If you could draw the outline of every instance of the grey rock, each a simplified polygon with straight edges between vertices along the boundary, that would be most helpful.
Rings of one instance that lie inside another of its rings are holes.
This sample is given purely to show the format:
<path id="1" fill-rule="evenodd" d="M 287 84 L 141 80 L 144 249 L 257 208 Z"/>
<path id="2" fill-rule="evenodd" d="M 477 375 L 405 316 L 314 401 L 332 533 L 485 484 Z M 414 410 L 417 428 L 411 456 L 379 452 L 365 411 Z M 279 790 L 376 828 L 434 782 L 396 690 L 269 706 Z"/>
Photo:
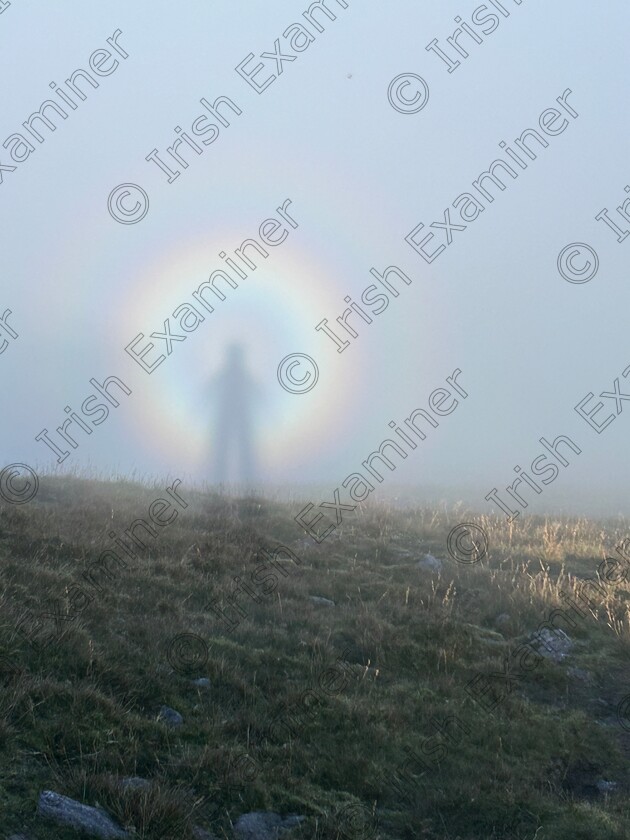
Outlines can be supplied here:
<path id="1" fill-rule="evenodd" d="M 238 840 L 278 840 L 282 833 L 307 819 L 303 816 L 291 815 L 284 818 L 272 812 L 252 812 L 240 816 L 234 826 L 234 831 Z"/>
<path id="2" fill-rule="evenodd" d="M 511 616 L 506 613 L 502 613 L 496 617 L 495 621 L 495 625 L 501 629 L 506 629 L 510 624 L 511 620 Z"/>
<path id="3" fill-rule="evenodd" d="M 191 681 L 194 686 L 200 688 L 211 689 L 211 682 L 208 678 L 202 677 L 203 678 L 198 678 Z"/>
<path id="4" fill-rule="evenodd" d="M 142 778 L 133 776 L 135 777 L 126 777 L 120 780 L 120 784 L 123 789 L 130 789 L 134 790 L 139 789 L 145 789 L 151 786 L 151 781 Z"/>
<path id="5" fill-rule="evenodd" d="M 313 603 L 319 606 L 334 607 L 335 603 L 334 601 L 324 597 L 318 596 L 309 596 L 309 600 Z"/>
<path id="6" fill-rule="evenodd" d="M 204 829 L 199 826 L 195 826 L 192 830 L 193 835 L 196 840 L 217 840 L 216 835 Z"/>
<path id="7" fill-rule="evenodd" d="M 533 635 L 532 640 L 536 647 L 537 652 L 557 663 L 561 662 L 570 652 L 573 647 L 573 643 L 566 633 L 560 629 L 552 630 L 545 628 L 541 631 Z"/>
<path id="8" fill-rule="evenodd" d="M 596 785 L 597 788 L 600 793 L 610 793 L 614 791 L 618 787 L 618 783 L 610 781 L 603 780 L 599 780 Z"/>
<path id="9" fill-rule="evenodd" d="M 43 791 L 39 796 L 37 812 L 39 816 L 53 821 L 60 825 L 67 826 L 103 840 L 117 840 L 130 837 L 103 809 L 88 806 L 52 791 Z"/>
<path id="10" fill-rule="evenodd" d="M 424 558 L 418 562 L 418 567 L 428 571 L 439 572 L 442 570 L 442 561 L 430 554 L 425 554 Z"/>
<path id="11" fill-rule="evenodd" d="M 174 728 L 181 726 L 184 721 L 182 715 L 175 710 L 165 705 L 162 706 L 158 715 L 158 720 L 163 721 L 168 726 Z"/>

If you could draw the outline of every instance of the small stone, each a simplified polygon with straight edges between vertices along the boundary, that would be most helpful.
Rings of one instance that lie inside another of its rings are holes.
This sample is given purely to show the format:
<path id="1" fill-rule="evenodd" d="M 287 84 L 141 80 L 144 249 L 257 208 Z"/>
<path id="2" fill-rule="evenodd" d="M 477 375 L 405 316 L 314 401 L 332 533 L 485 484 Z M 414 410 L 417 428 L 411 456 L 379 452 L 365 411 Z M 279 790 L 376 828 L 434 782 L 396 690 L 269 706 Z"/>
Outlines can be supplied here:
<path id="1" fill-rule="evenodd" d="M 199 688 L 211 689 L 211 682 L 207 677 L 203 677 L 192 680 L 192 684 Z"/>
<path id="2" fill-rule="evenodd" d="M 425 554 L 424 558 L 418 562 L 418 567 L 428 571 L 440 572 L 442 569 L 442 561 L 430 554 Z"/>
<path id="3" fill-rule="evenodd" d="M 569 653 L 573 647 L 573 643 L 566 633 L 560 629 L 551 630 L 545 627 L 543 630 L 533 636 L 531 641 L 535 643 L 537 652 L 543 656 L 557 663 L 561 662 Z"/>
<path id="4" fill-rule="evenodd" d="M 43 791 L 39 796 L 37 812 L 39 816 L 53 821 L 60 825 L 67 826 L 103 840 L 121 840 L 131 836 L 118 825 L 114 821 L 103 809 L 88 806 L 52 791 Z"/>
<path id="5" fill-rule="evenodd" d="M 234 831 L 239 840 L 277 840 L 282 823 L 282 819 L 279 815 L 271 813 L 253 812 L 240 816 L 234 825 Z"/>
<path id="6" fill-rule="evenodd" d="M 194 826 L 192 830 L 193 835 L 196 840 L 217 840 L 215 835 L 199 826 Z"/>
<path id="7" fill-rule="evenodd" d="M 617 782 L 603 780 L 599 780 L 596 785 L 599 792 L 603 794 L 613 792 L 618 786 Z"/>
<path id="8" fill-rule="evenodd" d="M 134 790 L 141 789 L 145 789 L 151 786 L 151 782 L 147 780 L 140 777 L 126 777 L 120 780 L 120 784 L 123 789 L 129 789 Z"/>
<path id="9" fill-rule="evenodd" d="M 158 715 L 158 719 L 164 722 L 168 726 L 174 728 L 181 726 L 184 721 L 182 715 L 175 710 L 165 705 L 162 706 Z"/>
<path id="10" fill-rule="evenodd" d="M 319 606 L 334 607 L 335 603 L 334 601 L 324 597 L 318 596 L 309 596 L 309 600 L 313 603 Z"/>
<path id="11" fill-rule="evenodd" d="M 495 622 L 496 626 L 502 629 L 506 629 L 510 625 L 511 621 L 511 616 L 506 613 L 502 613 L 496 617 Z"/>
<path id="12" fill-rule="evenodd" d="M 234 826 L 234 831 L 238 840 L 277 840 L 283 832 L 302 822 L 306 818 L 302 816 L 291 815 L 285 818 L 272 812 L 252 812 L 240 816 Z"/>

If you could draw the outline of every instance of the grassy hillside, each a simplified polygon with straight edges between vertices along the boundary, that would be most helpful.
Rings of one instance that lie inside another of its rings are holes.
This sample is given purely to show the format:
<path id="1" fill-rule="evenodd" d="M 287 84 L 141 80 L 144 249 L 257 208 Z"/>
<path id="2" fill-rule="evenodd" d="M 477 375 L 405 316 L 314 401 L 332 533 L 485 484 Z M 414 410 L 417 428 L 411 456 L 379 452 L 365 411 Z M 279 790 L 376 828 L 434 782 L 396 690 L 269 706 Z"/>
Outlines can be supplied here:
<path id="1" fill-rule="evenodd" d="M 183 504 L 156 487 L 50 477 L 42 479 L 38 496 L 26 506 L 0 505 L 0 836 L 22 831 L 37 840 L 75 838 L 77 833 L 44 823 L 35 813 L 39 792 L 49 789 L 104 809 L 145 840 L 190 840 L 195 825 L 228 839 L 238 815 L 261 809 L 308 818 L 284 837 L 402 840 L 620 840 L 630 836 L 629 782 L 630 702 L 628 583 L 606 580 L 599 591 L 587 583 L 630 534 L 630 522 L 531 518 L 509 524 L 503 519 L 474 519 L 487 533 L 488 555 L 477 564 L 455 563 L 446 548 L 451 528 L 472 519 L 464 510 L 395 510 L 368 504 L 344 516 L 341 526 L 318 546 L 294 520 L 301 507 L 254 499 L 232 500 L 179 487 Z M 557 608 L 574 619 L 572 626 L 556 612 L 556 624 L 568 633 L 566 657 L 526 643 Z M 178 514 L 169 524 L 136 529 L 135 560 L 113 543 L 137 518 L 150 523 L 149 509 L 157 520 Z M 183 724 L 174 728 L 158 717 L 164 705 L 182 714 Z M 121 787 L 120 779 L 135 776 L 151 781 L 148 788 Z M 125 562 L 99 565 L 99 555 L 112 547 Z M 240 577 L 239 611 L 225 601 L 236 588 Z M 161 497 L 174 501 L 171 510 L 152 503 Z M 419 566 L 428 552 L 442 563 Z M 279 551 L 279 545 L 291 549 L 298 562 Z"/>

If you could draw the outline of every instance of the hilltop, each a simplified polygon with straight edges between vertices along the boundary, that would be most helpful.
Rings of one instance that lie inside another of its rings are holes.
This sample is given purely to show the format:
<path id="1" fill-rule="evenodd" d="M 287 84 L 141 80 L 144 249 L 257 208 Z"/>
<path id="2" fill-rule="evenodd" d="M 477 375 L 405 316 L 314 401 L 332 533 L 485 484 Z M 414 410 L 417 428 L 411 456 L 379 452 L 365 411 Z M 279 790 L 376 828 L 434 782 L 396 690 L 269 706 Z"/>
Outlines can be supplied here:
<path id="1" fill-rule="evenodd" d="M 290 819 L 281 837 L 326 840 L 618 840 L 630 836 L 629 787 L 630 679 L 628 669 L 630 618 L 624 556 L 630 521 L 531 517 L 510 524 L 503 518 L 473 517 L 463 509 L 395 508 L 367 500 L 321 545 L 300 531 L 294 518 L 302 505 L 255 497 L 237 499 L 179 486 L 170 510 L 158 504 L 167 486 L 43 476 L 37 497 L 27 505 L 0 504 L 0 838 L 19 832 L 34 840 L 77 840 L 78 835 L 37 815 L 39 795 L 47 789 L 90 806 L 99 805 L 133 836 L 150 840 L 191 840 L 202 837 L 233 838 L 239 816 L 267 811 Z M 487 542 L 478 563 L 453 552 L 453 528 L 473 521 Z"/>

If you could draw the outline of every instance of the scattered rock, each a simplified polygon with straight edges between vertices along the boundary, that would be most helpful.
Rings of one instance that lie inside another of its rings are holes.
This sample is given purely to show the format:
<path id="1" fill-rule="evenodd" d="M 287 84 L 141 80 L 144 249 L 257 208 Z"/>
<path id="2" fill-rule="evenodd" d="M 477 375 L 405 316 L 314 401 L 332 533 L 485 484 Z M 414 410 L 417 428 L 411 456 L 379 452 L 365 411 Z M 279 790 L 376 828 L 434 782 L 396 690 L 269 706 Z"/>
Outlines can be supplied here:
<path id="1" fill-rule="evenodd" d="M 432 571 L 439 572 L 442 570 L 442 561 L 430 554 L 425 554 L 424 558 L 418 562 L 418 567 L 424 569 L 428 571 Z"/>
<path id="2" fill-rule="evenodd" d="M 158 719 L 164 722 L 168 727 L 175 728 L 181 726 L 184 721 L 182 715 L 175 710 L 165 705 L 162 706 L 158 715 Z"/>
<path id="3" fill-rule="evenodd" d="M 319 606 L 334 607 L 335 603 L 334 601 L 324 597 L 318 596 L 309 596 L 309 600 L 313 603 Z"/>
<path id="4" fill-rule="evenodd" d="M 596 785 L 599 792 L 603 794 L 613 792 L 618 786 L 617 782 L 603 780 L 599 780 Z"/>
<path id="5" fill-rule="evenodd" d="M 191 681 L 194 686 L 200 688 L 211 689 L 211 681 L 205 677 L 201 677 L 203 678 L 198 678 Z"/>
<path id="6" fill-rule="evenodd" d="M 103 809 L 88 806 L 52 791 L 43 791 L 39 797 L 37 812 L 39 816 L 55 821 L 57 824 L 71 827 L 101 840 L 116 840 L 130 837 Z"/>
<path id="7" fill-rule="evenodd" d="M 303 821 L 306 817 L 292 815 L 285 818 L 272 812 L 252 812 L 240 816 L 234 826 L 235 835 L 240 840 L 278 840 L 281 833 L 293 827 Z"/>
<path id="8" fill-rule="evenodd" d="M 145 789 L 151 786 L 151 781 L 142 778 L 133 776 L 135 777 L 126 777 L 120 780 L 120 784 L 122 788 L 126 790 L 129 789 L 134 790 L 141 789 Z"/>
<path id="9" fill-rule="evenodd" d="M 561 662 L 569 653 L 573 647 L 573 643 L 566 633 L 560 629 L 552 630 L 545 628 L 541 631 L 533 635 L 531 640 L 535 643 L 536 650 L 543 656 L 557 663 Z"/>

